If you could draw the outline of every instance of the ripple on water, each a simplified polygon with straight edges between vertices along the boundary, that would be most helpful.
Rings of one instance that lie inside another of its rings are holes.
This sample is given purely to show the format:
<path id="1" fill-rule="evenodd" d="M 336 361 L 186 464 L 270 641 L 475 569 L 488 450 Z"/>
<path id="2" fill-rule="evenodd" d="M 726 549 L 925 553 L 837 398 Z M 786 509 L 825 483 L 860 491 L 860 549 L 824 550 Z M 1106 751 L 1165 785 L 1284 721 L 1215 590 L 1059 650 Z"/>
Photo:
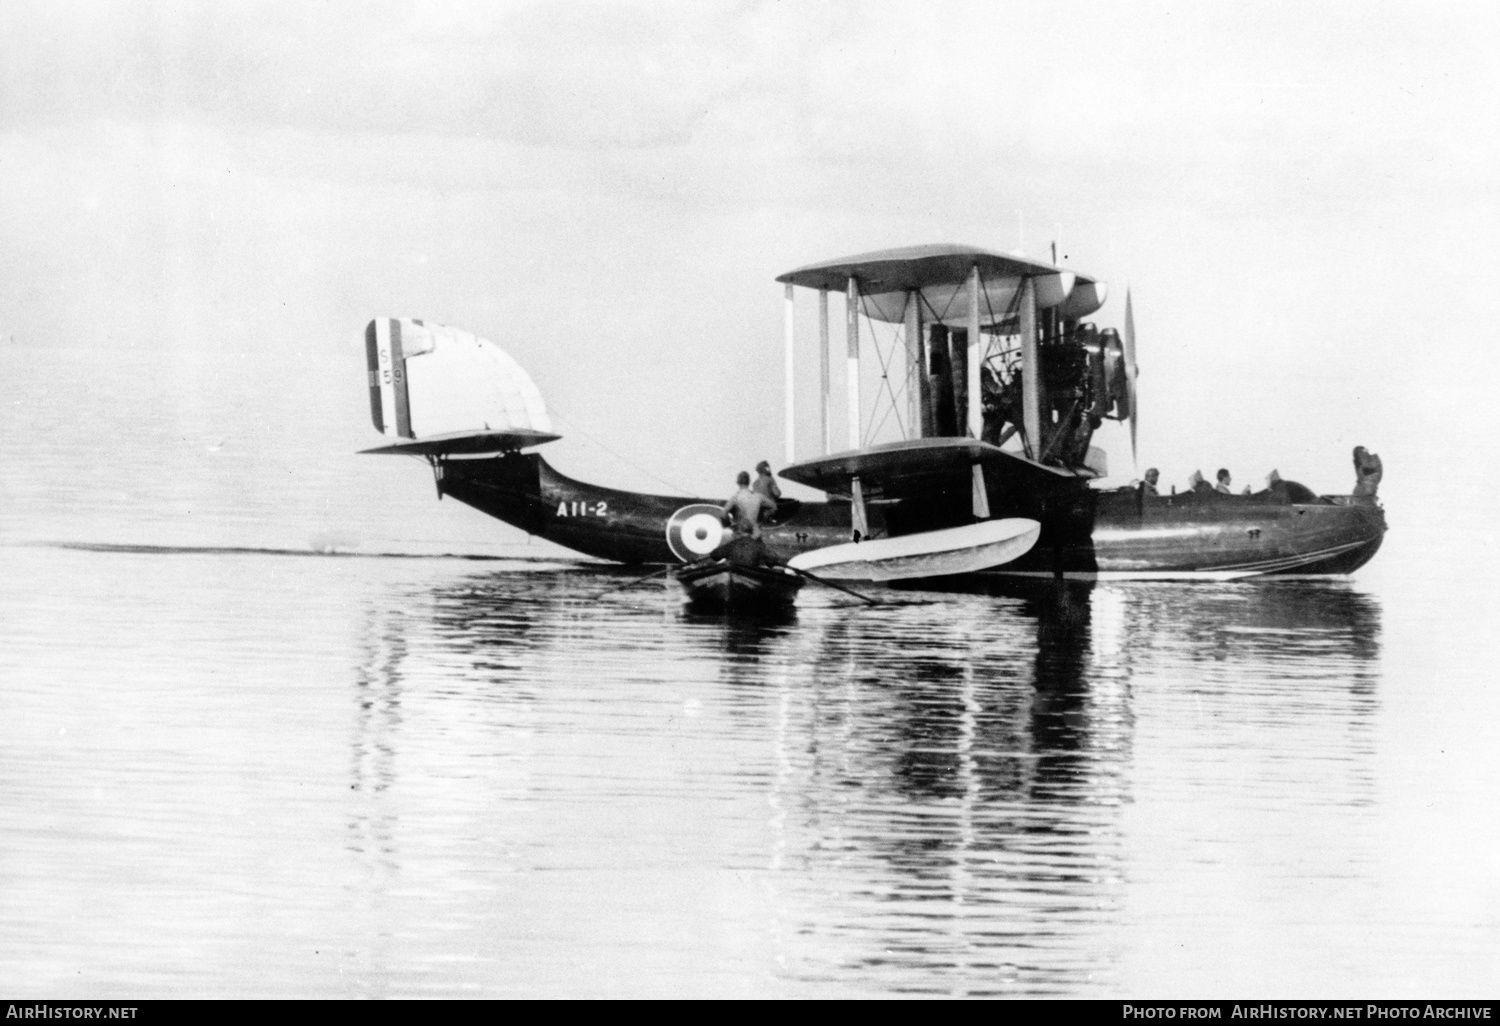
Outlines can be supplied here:
<path id="1" fill-rule="evenodd" d="M 0 758 L 8 825 L 0 840 L 6 927 L 0 969 L 46 993 L 397 995 L 883 994 L 1107 995 L 1142 978 L 1131 947 L 1175 915 L 1169 873 L 1192 889 L 1249 866 L 1288 922 L 1311 880 L 1342 880 L 1356 897 L 1369 883 L 1360 825 L 1373 798 L 1371 719 L 1379 698 L 1380 608 L 1367 594 L 1305 582 L 1205 587 L 1032 585 L 958 594 L 873 589 L 892 604 L 864 609 L 838 595 L 807 588 L 794 613 L 762 622 L 695 617 L 657 583 L 597 598 L 624 575 L 561 565 L 184 553 L 10 549 L 4 595 L 10 642 L 0 653 L 7 707 Z M 1248 817 L 1269 842 L 1249 841 L 1234 817 Z"/>

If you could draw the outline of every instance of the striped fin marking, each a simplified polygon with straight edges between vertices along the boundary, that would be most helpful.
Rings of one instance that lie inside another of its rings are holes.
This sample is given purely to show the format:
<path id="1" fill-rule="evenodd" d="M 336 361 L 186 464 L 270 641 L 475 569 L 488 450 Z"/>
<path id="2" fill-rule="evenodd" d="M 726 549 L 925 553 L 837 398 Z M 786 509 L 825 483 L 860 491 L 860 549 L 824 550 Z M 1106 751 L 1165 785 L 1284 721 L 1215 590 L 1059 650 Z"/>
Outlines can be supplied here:
<path id="1" fill-rule="evenodd" d="M 393 320 L 388 318 L 380 318 L 375 321 L 375 333 L 378 362 L 378 374 L 382 408 L 382 433 L 390 437 L 394 434 L 396 426 L 396 392 L 395 385 L 397 360 L 393 358 L 391 340 Z"/>
<path id="2" fill-rule="evenodd" d="M 401 322 L 395 318 L 390 320 L 390 345 L 393 380 L 396 432 L 398 436 L 409 438 L 413 437 L 410 421 L 408 386 L 401 337 Z"/>
<path id="3" fill-rule="evenodd" d="M 385 427 L 383 414 L 380 375 L 380 360 L 377 339 L 377 323 L 372 320 L 367 326 L 365 333 L 365 341 L 367 361 L 367 372 L 372 420 L 378 432 L 385 433 Z"/>
<path id="4" fill-rule="evenodd" d="M 375 321 L 379 384 L 382 407 L 382 432 L 388 436 L 394 434 L 395 424 L 395 397 L 393 361 L 391 349 L 391 330 L 392 320 L 388 318 L 380 318 Z"/>

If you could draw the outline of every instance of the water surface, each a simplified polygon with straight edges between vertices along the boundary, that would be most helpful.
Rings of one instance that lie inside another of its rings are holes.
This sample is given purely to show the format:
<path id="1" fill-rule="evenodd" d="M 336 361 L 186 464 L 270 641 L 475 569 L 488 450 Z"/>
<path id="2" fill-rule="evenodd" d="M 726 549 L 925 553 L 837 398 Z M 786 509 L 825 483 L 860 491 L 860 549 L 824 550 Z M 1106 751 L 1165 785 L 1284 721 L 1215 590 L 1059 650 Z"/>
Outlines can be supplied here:
<path id="1" fill-rule="evenodd" d="M 83 357 L 56 353 L 17 396 L 34 434 L 6 431 L 0 554 L 0 984 L 18 997 L 363 996 L 1492 996 L 1500 976 L 1495 794 L 1500 792 L 1489 635 L 1495 612 L 1482 527 L 1450 523 L 1444 536 L 1396 518 L 1387 552 L 1353 580 L 1002 586 L 959 594 L 873 588 L 879 609 L 809 587 L 792 614 L 770 621 L 694 617 L 662 583 L 607 594 L 632 574 L 578 561 L 430 498 L 420 468 L 361 459 L 259 411 L 254 436 L 214 433 L 242 386 L 210 377 L 201 393 L 161 387 L 122 359 L 110 366 L 134 386 L 137 440 L 91 447 L 77 417 Z"/>

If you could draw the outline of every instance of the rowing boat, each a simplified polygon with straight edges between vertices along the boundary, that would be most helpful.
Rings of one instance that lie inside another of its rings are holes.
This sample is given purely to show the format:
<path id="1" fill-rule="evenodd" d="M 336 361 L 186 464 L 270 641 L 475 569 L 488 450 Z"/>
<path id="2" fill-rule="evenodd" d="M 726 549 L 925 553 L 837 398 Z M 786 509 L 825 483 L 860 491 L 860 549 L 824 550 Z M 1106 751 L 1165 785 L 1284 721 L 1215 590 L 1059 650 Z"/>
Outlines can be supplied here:
<path id="1" fill-rule="evenodd" d="M 779 567 L 737 565 L 726 559 L 712 562 L 690 564 L 674 571 L 674 576 L 682 586 L 691 604 L 698 608 L 728 612 L 774 609 L 792 604 L 803 582 L 801 577 L 791 570 Z"/>

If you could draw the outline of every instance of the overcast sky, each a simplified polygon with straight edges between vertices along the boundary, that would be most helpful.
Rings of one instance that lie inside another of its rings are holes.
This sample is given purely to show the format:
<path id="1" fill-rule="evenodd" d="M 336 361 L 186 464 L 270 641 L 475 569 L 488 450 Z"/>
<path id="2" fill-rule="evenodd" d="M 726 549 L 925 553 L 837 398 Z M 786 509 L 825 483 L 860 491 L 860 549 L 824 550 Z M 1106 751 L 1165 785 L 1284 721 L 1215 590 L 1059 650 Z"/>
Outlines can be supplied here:
<path id="1" fill-rule="evenodd" d="M 1362 442 L 1399 464 L 1395 477 L 1432 484 L 1431 441 L 1487 459 L 1496 259 L 1500 17 L 1494 4 L 804 3 L 8 3 L 0 11 L 0 326 L 13 345 L 179 348 L 264 355 L 295 379 L 298 361 L 347 361 L 350 433 L 330 445 L 370 444 L 358 335 L 372 315 L 416 316 L 459 325 L 504 344 L 568 420 L 549 456 L 563 469 L 625 487 L 657 488 L 590 444 L 600 438 L 645 470 L 692 489 L 714 489 L 738 467 L 781 456 L 779 273 L 816 260 L 889 246 L 952 240 L 1042 257 L 1058 234 L 1068 265 L 1112 284 L 1100 324 L 1119 324 L 1126 284 L 1133 288 L 1141 337 L 1142 457 L 1174 480 L 1229 464 L 1245 482 L 1275 467 L 1326 492 L 1349 486 L 1348 447 Z M 803 303 L 801 427 L 809 455 L 815 430 L 812 304 Z M 1128 443 L 1105 433 L 1116 470 L 1129 477 Z"/>

